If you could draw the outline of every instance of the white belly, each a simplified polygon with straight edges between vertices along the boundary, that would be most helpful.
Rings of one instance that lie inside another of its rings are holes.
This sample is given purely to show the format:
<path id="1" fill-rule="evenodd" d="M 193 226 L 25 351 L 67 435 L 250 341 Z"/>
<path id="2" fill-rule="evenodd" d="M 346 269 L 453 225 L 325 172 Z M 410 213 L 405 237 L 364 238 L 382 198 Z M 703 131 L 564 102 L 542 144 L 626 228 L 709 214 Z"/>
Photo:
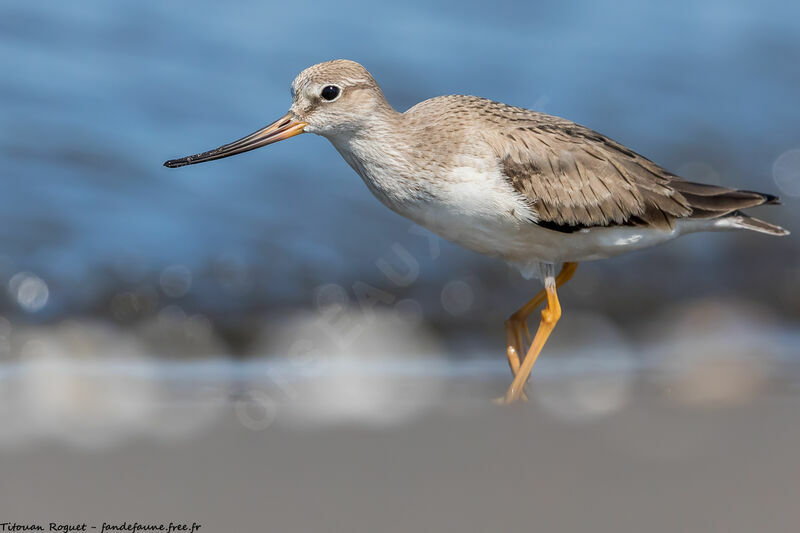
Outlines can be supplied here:
<path id="1" fill-rule="evenodd" d="M 517 267 L 527 279 L 536 275 L 538 263 L 545 262 L 551 263 L 578 262 L 607 258 L 665 243 L 681 235 L 701 231 L 722 231 L 730 229 L 729 225 L 720 220 L 683 220 L 677 222 L 674 229 L 668 231 L 642 227 L 600 227 L 567 233 L 545 229 L 531 222 L 466 217 L 462 214 L 457 215 L 443 211 L 432 213 L 417 212 L 406 214 L 414 221 L 446 239 L 478 253 L 496 256 Z"/>
<path id="2" fill-rule="evenodd" d="M 408 212 L 403 214 L 445 239 L 482 254 L 498 256 L 509 262 L 522 263 L 533 261 L 549 262 L 584 261 L 604 258 L 655 245 L 673 239 L 681 233 L 679 227 L 671 231 L 666 231 L 635 227 L 597 228 L 567 233 L 545 229 L 529 221 L 473 217 L 440 211 L 426 212 Z"/>

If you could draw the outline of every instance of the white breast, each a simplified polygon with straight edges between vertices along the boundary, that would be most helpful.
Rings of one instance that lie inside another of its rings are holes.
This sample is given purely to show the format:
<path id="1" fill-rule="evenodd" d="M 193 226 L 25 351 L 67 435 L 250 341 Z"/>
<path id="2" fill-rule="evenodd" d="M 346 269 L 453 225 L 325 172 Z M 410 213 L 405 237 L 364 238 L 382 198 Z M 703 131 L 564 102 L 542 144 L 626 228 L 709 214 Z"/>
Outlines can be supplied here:
<path id="1" fill-rule="evenodd" d="M 462 157 L 459 165 L 435 180 L 428 186 L 429 198 L 421 202 L 412 202 L 402 206 L 400 213 L 446 239 L 479 253 L 504 257 L 514 253 L 523 243 L 519 241 L 519 232 L 536 218 L 525 202 L 502 177 L 496 167 L 491 168 L 482 160 Z"/>

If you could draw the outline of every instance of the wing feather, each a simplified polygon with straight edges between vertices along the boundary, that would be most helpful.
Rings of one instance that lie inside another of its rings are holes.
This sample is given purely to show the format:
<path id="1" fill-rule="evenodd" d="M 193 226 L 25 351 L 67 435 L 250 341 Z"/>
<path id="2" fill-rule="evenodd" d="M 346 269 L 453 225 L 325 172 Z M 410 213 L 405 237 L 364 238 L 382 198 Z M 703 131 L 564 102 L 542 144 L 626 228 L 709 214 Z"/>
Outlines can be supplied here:
<path id="1" fill-rule="evenodd" d="M 490 143 L 495 149 L 504 174 L 517 192 L 527 199 L 542 223 L 568 230 L 588 227 L 618 225 L 635 223 L 667 228 L 672 227 L 674 220 L 691 214 L 692 210 L 686 198 L 671 185 L 677 178 L 651 161 L 598 133 L 565 120 L 532 112 L 529 124 L 513 123 L 510 132 L 500 132 Z"/>

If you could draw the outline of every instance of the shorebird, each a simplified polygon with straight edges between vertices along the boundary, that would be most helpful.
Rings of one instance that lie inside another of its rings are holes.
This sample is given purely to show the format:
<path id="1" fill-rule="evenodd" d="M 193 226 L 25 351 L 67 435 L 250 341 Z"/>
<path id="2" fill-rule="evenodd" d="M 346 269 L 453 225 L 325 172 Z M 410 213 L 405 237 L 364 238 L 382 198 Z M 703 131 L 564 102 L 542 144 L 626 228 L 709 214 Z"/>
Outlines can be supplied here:
<path id="1" fill-rule="evenodd" d="M 391 107 L 376 81 L 362 65 L 348 60 L 335 60 L 311 66 L 300 73 L 291 84 L 292 105 L 287 114 L 271 124 L 239 140 L 210 151 L 166 162 L 170 168 L 214 160 L 249 151 L 306 132 L 327 138 L 378 199 L 390 209 L 446 239 L 479 253 L 498 257 L 520 270 L 525 278 L 539 277 L 545 288 L 505 321 L 506 356 L 514 377 L 501 402 L 510 403 L 525 398 L 524 389 L 533 365 L 562 314 L 556 289 L 572 277 L 579 262 L 610 257 L 664 243 L 685 234 L 703 231 L 751 230 L 771 235 L 788 235 L 785 229 L 744 214 L 741 210 L 763 204 L 778 204 L 777 196 L 687 181 L 608 137 L 565 119 L 473 96 L 453 95 L 430 98 L 401 113 Z M 544 302 L 536 335 L 531 336 L 526 319 Z"/>

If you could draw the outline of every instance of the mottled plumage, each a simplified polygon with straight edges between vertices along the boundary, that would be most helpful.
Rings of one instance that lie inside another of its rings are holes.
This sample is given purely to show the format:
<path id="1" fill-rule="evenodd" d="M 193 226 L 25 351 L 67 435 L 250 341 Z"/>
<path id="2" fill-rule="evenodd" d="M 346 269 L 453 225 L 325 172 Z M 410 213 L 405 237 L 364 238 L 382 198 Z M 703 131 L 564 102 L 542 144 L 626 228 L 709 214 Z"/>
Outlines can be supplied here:
<path id="1" fill-rule="evenodd" d="M 172 167 L 212 160 L 247 151 L 306 131 L 326 137 L 363 180 L 373 194 L 389 208 L 450 240 L 480 253 L 497 256 L 518 267 L 526 278 L 538 273 L 545 285 L 545 290 L 506 321 L 507 355 L 515 378 L 504 399 L 509 403 L 524 396 L 522 389 L 532 366 L 561 312 L 555 288 L 572 277 L 578 261 L 599 259 L 663 243 L 689 232 L 747 229 L 774 235 L 787 235 L 785 229 L 745 215 L 740 210 L 778 200 L 772 195 L 688 182 L 602 134 L 564 119 L 472 96 L 452 95 L 428 99 L 401 113 L 391 108 L 373 77 L 357 62 L 340 60 L 317 64 L 303 71 L 292 83 L 292 105 L 289 112 L 276 122 L 240 140 L 205 153 L 167 162 Z M 524 360 L 520 362 L 527 316 L 546 299 L 542 321 Z M 555 276 L 556 263 L 565 263 L 560 275 Z"/>
<path id="2" fill-rule="evenodd" d="M 412 108 L 407 115 L 424 115 L 426 122 L 435 123 L 454 118 L 448 138 L 461 137 L 457 142 L 484 142 L 490 146 L 499 163 L 499 171 L 526 200 L 540 226 L 564 233 L 582 229 L 620 225 L 636 225 L 671 230 L 676 220 L 684 218 L 716 218 L 765 203 L 776 203 L 777 198 L 771 195 L 689 182 L 677 176 L 644 157 L 601 134 L 565 119 L 472 96 L 450 95 L 431 99 Z"/>

